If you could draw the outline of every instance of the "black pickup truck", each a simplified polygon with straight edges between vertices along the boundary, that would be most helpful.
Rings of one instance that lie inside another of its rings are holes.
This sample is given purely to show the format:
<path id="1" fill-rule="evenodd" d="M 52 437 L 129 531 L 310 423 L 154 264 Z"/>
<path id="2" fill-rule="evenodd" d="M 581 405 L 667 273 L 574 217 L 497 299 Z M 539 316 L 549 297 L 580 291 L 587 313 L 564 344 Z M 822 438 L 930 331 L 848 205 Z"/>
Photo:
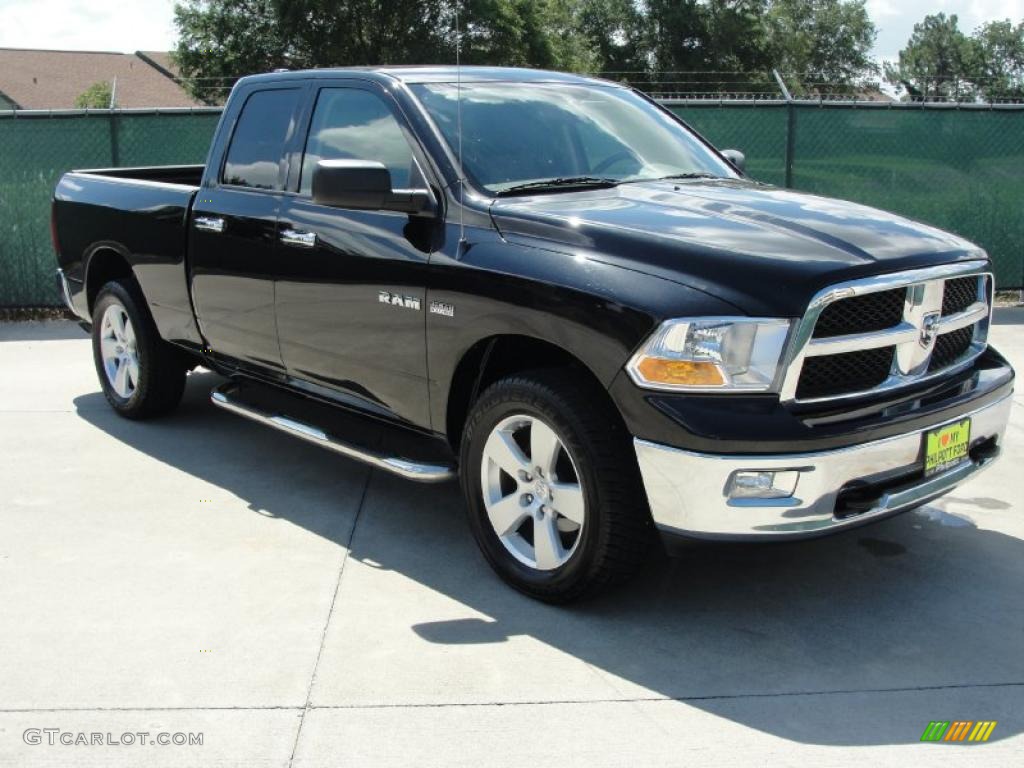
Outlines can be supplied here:
<path id="1" fill-rule="evenodd" d="M 936 499 L 996 458 L 1009 415 L 1014 372 L 987 342 L 994 285 L 985 251 L 938 229 L 863 206 L 767 186 L 745 178 L 739 151 L 718 151 L 673 114 L 638 92 L 611 82 L 547 72 L 490 68 L 411 67 L 280 72 L 241 79 L 230 95 L 205 165 L 68 172 L 54 192 L 53 221 L 63 299 L 91 331 L 98 378 L 113 409 L 130 419 L 163 415 L 177 406 L 188 372 L 199 364 L 228 378 L 211 393 L 214 404 L 409 479 L 430 482 L 459 476 L 473 533 L 489 563 L 511 585 L 542 600 L 565 601 L 594 591 L 637 568 L 656 530 L 668 545 L 702 539 L 777 540 L 820 535 L 877 520 Z"/>

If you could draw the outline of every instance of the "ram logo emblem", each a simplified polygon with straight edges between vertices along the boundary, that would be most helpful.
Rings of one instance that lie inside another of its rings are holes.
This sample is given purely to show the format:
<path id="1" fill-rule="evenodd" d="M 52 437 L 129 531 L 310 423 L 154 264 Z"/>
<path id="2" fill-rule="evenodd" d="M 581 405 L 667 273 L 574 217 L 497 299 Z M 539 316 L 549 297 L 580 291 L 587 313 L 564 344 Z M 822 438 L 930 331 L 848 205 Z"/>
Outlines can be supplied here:
<path id="1" fill-rule="evenodd" d="M 379 291 L 378 298 L 379 303 L 390 305 L 418 311 L 421 310 L 421 301 L 418 297 L 406 295 L 397 294 L 381 290 L 383 291 Z"/>
<path id="2" fill-rule="evenodd" d="M 933 345 L 941 325 L 941 312 L 931 312 L 924 315 L 922 320 L 922 324 L 920 329 L 919 342 L 922 348 L 930 349 Z"/>

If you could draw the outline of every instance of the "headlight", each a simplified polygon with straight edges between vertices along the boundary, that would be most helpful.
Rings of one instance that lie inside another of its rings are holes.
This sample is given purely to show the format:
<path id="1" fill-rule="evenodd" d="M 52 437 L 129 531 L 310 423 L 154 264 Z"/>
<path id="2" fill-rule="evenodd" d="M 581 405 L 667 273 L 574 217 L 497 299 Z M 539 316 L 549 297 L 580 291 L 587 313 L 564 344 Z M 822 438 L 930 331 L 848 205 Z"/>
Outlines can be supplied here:
<path id="1" fill-rule="evenodd" d="M 729 317 L 725 318 L 685 318 L 665 321 L 642 346 L 627 365 L 627 371 L 636 384 L 645 388 L 676 391 L 768 391 L 773 387 L 790 326 L 789 320 Z"/>

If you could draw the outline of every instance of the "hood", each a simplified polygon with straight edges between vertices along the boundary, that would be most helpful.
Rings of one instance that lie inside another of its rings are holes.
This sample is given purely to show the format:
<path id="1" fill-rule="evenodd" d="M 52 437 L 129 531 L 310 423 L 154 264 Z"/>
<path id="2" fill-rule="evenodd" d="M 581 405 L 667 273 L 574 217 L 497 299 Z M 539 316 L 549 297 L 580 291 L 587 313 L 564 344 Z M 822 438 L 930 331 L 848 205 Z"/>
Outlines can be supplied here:
<path id="1" fill-rule="evenodd" d="M 933 227 L 863 205 L 768 186 L 745 180 L 699 180 L 691 181 L 630 182 L 608 189 L 496 199 L 490 210 L 496 227 L 508 240 L 553 240 L 587 257 L 682 283 L 725 300 L 750 315 L 795 317 L 803 314 L 812 295 L 830 284 L 865 276 L 984 257 L 982 250 L 963 239 Z"/>

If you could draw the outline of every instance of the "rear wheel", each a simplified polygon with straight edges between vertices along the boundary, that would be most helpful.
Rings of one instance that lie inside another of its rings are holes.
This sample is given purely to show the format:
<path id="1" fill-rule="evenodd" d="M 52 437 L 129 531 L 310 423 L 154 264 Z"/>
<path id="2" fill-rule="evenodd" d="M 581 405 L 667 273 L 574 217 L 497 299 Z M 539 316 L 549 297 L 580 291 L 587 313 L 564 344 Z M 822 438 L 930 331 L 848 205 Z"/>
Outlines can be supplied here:
<path id="1" fill-rule="evenodd" d="M 565 602 L 590 594 L 630 575 L 641 562 L 650 538 L 650 518 L 628 436 L 618 417 L 595 386 L 569 371 L 543 370 L 500 380 L 481 395 L 468 418 L 462 444 L 462 482 L 473 532 L 488 562 L 503 579 L 526 594 L 551 602 Z"/>
<path id="2" fill-rule="evenodd" d="M 170 412 L 179 404 L 184 389 L 187 367 L 182 355 L 160 338 L 137 286 L 131 281 L 113 281 L 102 287 L 93 306 L 92 338 L 95 364 L 104 395 L 116 412 L 128 418 L 139 419 L 154 417 Z"/>

